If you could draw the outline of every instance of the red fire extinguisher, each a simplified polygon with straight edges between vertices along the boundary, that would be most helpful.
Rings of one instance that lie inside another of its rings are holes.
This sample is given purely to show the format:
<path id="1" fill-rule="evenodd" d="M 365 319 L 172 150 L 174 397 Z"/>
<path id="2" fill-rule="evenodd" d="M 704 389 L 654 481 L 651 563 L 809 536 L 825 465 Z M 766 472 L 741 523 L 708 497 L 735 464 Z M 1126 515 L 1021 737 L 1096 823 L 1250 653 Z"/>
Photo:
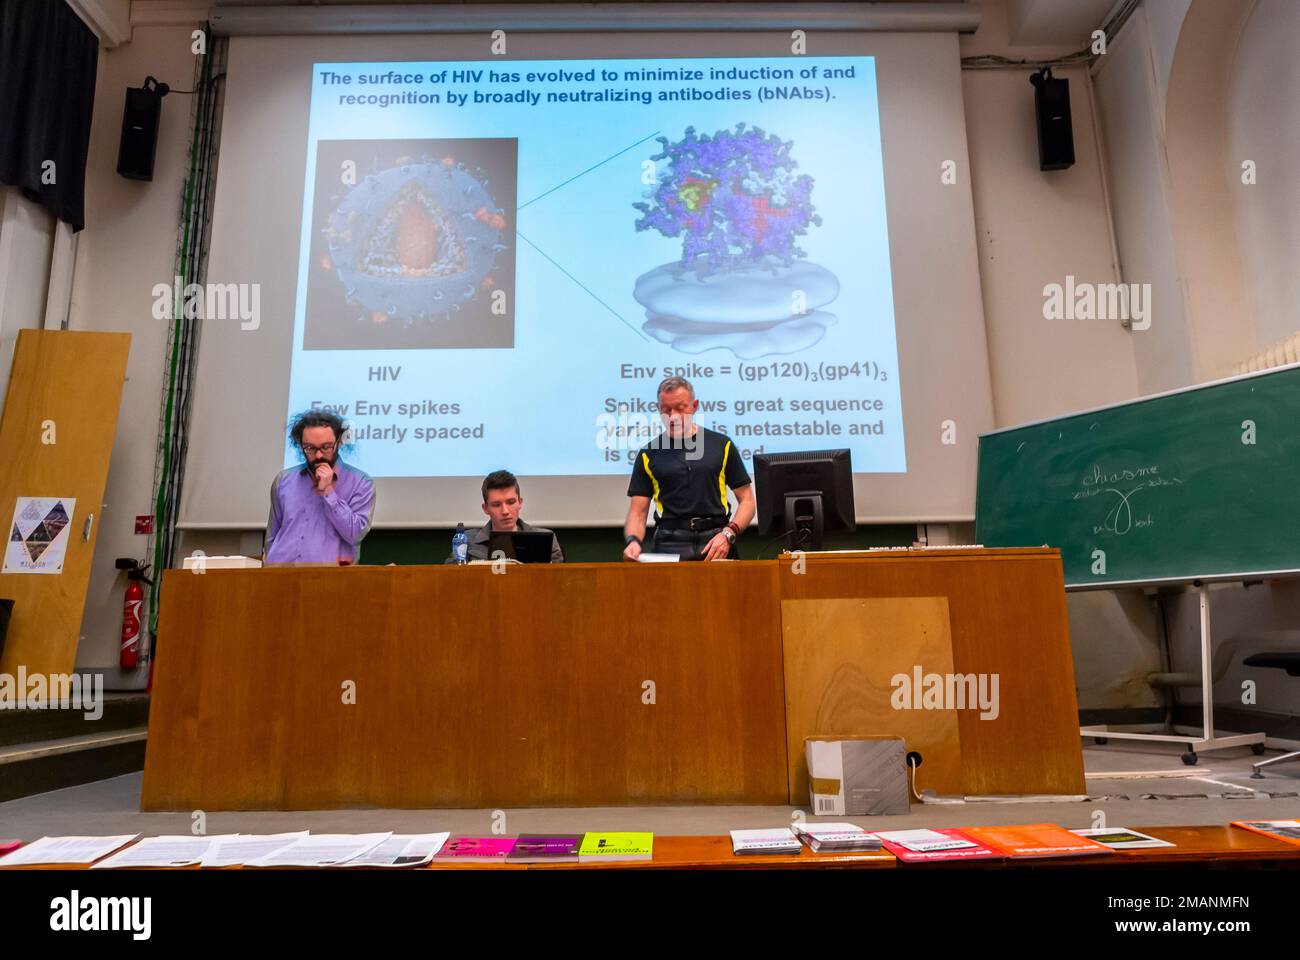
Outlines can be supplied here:
<path id="1" fill-rule="evenodd" d="M 132 559 L 117 561 L 118 569 L 127 569 L 128 583 L 124 597 L 124 608 L 120 652 L 120 669 L 125 670 L 133 670 L 138 666 L 142 643 L 143 625 L 143 603 L 144 593 L 141 583 L 150 583 L 146 575 L 147 567 Z"/>

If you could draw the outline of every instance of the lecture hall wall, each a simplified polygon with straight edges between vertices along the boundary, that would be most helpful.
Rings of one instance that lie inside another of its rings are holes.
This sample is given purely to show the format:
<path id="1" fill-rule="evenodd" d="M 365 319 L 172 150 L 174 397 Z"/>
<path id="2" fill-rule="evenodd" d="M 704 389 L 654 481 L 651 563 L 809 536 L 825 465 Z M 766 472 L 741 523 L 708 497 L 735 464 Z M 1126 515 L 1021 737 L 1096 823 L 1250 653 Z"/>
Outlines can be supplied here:
<path id="1" fill-rule="evenodd" d="M 1262 143 L 1259 168 L 1300 170 L 1295 143 L 1300 96 L 1291 50 L 1277 37 L 1296 34 L 1296 6 L 1285 0 L 1256 0 L 1229 18 L 1212 12 L 1216 0 L 1147 0 L 1096 69 L 1069 69 L 1077 162 L 1069 171 L 1045 175 L 1037 170 L 1030 85 L 1021 71 L 967 71 L 962 78 L 995 411 L 999 426 L 1037 419 L 1209 379 L 1296 328 L 1296 228 L 1280 218 L 1299 209 L 1294 178 L 1263 176 L 1248 196 L 1219 182 L 1209 213 L 1198 215 L 1198 200 L 1242 143 Z M 150 316 L 151 287 L 171 274 L 188 138 L 188 103 L 178 96 L 165 103 L 154 182 L 146 185 L 120 179 L 114 172 L 123 90 L 149 73 L 185 87 L 193 73 L 188 38 L 204 7 L 135 2 L 131 40 L 101 54 L 87 188 L 88 227 L 79 238 L 70 319 L 72 329 L 129 330 L 134 338 L 79 653 L 79 666 L 115 674 L 122 587 L 112 558 L 143 552 L 132 518 L 149 511 L 167 330 Z M 1070 606 L 1081 708 L 1154 708 L 1160 702 L 1142 678 L 1162 666 L 1155 607 L 1136 590 L 1071 596 Z M 1099 281 L 1152 282 L 1155 308 L 1151 330 L 1139 334 L 1102 321 L 1050 322 L 1042 318 L 1042 287 L 1068 274 Z M 1289 588 L 1216 591 L 1220 630 L 1281 628 L 1300 614 L 1300 593 Z M 962 53 L 1000 53 L 1018 58 L 1061 54 L 1081 43 L 1048 48 L 1011 46 L 1008 25 L 1016 0 L 983 0 L 983 26 L 962 42 Z M 1215 130 L 1196 129 L 1195 98 L 1207 95 L 1193 66 L 1206 55 L 1222 62 L 1211 90 L 1233 113 Z M 1260 708 L 1281 715 L 1300 715 L 1300 692 L 1260 675 Z M 1188 645 L 1190 608 L 1177 603 L 1172 612 L 1175 669 L 1194 667 L 1195 647 Z M 1211 164 L 1170 166 L 1167 145 L 1213 136 Z M 184 549 L 221 553 L 248 549 L 249 535 L 234 531 L 187 538 Z M 221 470 L 221 450 L 193 451 L 188 470 Z M 1218 260 L 1192 284 L 1185 273 L 1218 254 L 1229 263 L 1226 282 L 1216 283 Z M 1226 330 L 1211 318 L 1226 306 L 1238 311 Z M 1274 134 L 1274 118 L 1290 117 L 1290 138 Z M 1233 700 L 1229 678 L 1215 699 Z"/>

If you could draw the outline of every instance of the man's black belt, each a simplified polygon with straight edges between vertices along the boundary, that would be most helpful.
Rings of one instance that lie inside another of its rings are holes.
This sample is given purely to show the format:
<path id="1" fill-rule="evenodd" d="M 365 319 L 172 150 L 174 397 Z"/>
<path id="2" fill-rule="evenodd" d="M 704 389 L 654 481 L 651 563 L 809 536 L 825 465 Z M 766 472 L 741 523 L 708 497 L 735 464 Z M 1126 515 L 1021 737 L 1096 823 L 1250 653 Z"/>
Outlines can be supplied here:
<path id="1" fill-rule="evenodd" d="M 656 524 L 655 529 L 661 529 L 667 532 L 698 532 L 717 529 L 727 525 L 729 517 L 725 515 L 709 517 L 677 518 L 660 517 Z"/>

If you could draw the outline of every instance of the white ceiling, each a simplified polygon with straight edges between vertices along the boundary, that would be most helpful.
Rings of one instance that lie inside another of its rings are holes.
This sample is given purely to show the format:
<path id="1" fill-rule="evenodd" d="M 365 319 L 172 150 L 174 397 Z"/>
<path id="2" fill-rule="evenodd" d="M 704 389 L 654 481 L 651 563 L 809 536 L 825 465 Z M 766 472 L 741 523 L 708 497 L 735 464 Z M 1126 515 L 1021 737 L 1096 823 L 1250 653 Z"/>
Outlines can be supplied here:
<path id="1" fill-rule="evenodd" d="M 1009 43 L 1019 46 L 1053 46 L 1058 45 L 1082 48 L 1087 45 L 1092 31 L 1098 28 L 1107 18 L 1112 9 L 1118 6 L 1117 0 L 1006 0 Z"/>

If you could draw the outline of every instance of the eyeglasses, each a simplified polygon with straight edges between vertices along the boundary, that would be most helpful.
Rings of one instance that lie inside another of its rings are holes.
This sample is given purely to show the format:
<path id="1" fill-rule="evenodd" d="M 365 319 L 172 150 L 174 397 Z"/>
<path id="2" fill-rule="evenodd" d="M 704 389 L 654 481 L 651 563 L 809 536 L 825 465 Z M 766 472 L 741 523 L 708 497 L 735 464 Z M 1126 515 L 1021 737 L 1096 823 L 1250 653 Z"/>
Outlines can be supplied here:
<path id="1" fill-rule="evenodd" d="M 331 454 L 336 450 L 338 445 L 335 443 L 327 443 L 319 446 L 303 443 L 301 447 L 304 453 L 310 456 L 318 453 L 322 453 L 327 455 Z"/>

